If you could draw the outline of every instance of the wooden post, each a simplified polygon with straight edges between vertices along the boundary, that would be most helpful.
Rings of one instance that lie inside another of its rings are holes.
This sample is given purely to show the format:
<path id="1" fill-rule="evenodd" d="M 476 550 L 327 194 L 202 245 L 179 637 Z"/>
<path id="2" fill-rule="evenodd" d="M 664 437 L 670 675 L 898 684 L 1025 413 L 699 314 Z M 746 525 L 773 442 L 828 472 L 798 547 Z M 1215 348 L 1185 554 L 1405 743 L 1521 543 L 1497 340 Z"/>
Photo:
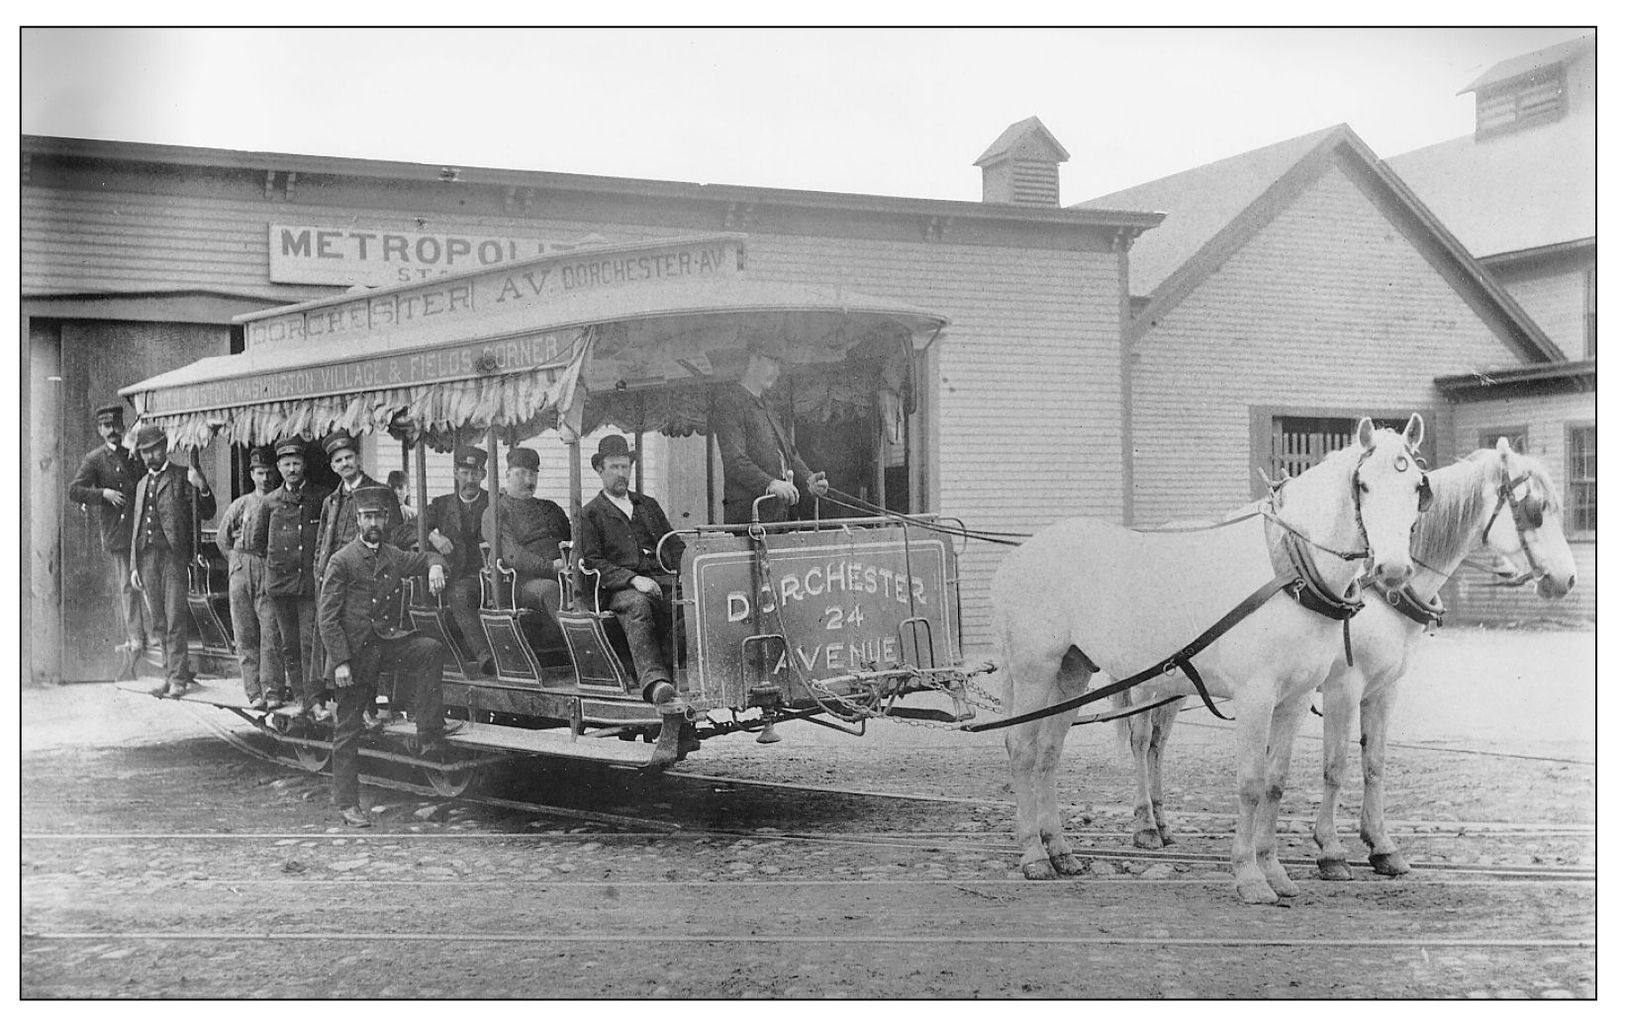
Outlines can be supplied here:
<path id="1" fill-rule="evenodd" d="M 419 432 L 414 444 L 415 470 L 415 481 L 417 504 L 416 527 L 418 551 L 427 551 L 427 491 L 426 466 L 426 449 L 423 441 L 424 433 Z"/>
<path id="2" fill-rule="evenodd" d="M 61 534 L 63 489 L 66 483 L 62 458 L 62 352 L 59 333 L 24 316 L 30 374 L 22 417 L 28 450 L 23 460 L 27 537 L 24 559 L 27 587 L 24 612 L 26 653 L 24 677 L 27 681 L 62 682 L 62 641 Z"/>

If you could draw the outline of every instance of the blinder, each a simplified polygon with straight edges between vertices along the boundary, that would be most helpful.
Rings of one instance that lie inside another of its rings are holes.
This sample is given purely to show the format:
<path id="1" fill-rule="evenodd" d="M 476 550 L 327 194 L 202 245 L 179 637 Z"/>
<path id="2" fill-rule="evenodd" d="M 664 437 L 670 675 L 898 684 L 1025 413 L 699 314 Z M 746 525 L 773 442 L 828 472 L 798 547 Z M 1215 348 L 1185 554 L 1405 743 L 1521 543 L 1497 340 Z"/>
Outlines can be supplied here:
<path id="1" fill-rule="evenodd" d="M 1421 484 L 1419 492 L 1419 513 L 1427 512 L 1433 504 L 1434 494 L 1426 472 L 1421 475 Z"/>

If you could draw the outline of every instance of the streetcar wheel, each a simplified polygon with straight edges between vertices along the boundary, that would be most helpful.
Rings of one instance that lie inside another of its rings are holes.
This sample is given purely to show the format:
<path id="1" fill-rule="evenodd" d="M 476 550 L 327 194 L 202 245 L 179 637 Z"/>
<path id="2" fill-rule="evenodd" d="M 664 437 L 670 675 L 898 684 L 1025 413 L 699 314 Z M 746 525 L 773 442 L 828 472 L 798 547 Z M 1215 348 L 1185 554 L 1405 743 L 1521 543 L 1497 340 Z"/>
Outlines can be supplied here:
<path id="1" fill-rule="evenodd" d="M 461 797 L 474 792 L 481 780 L 484 770 L 480 767 L 446 770 L 424 767 L 424 774 L 426 782 L 436 795 L 444 797 Z"/>
<path id="2" fill-rule="evenodd" d="M 312 773 L 322 772 L 328 766 L 331 756 L 329 750 L 310 745 L 300 744 L 293 744 L 292 749 L 295 760 L 302 769 Z"/>

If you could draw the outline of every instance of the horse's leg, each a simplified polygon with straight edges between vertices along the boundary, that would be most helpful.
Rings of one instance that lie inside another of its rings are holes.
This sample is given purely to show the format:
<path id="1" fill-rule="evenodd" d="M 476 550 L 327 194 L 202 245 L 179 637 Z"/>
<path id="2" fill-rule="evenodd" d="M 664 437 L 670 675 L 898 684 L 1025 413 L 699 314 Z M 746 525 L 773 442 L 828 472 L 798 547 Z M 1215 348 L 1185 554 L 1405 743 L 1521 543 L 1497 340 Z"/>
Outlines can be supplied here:
<path id="1" fill-rule="evenodd" d="M 1240 898 L 1249 903 L 1275 903 L 1277 898 L 1259 864 L 1255 841 L 1255 827 L 1265 790 L 1267 748 L 1270 740 L 1272 699 L 1256 686 L 1250 684 L 1233 700 L 1237 713 L 1237 781 L 1238 815 L 1231 856 L 1235 888 Z"/>
<path id="2" fill-rule="evenodd" d="M 1364 786 L 1361 814 L 1361 837 L 1370 849 L 1369 862 L 1378 873 L 1387 876 L 1403 876 L 1411 870 L 1387 831 L 1384 815 L 1384 769 L 1388 728 L 1399 682 L 1398 676 L 1365 696 L 1361 702 L 1362 754 Z"/>
<path id="3" fill-rule="evenodd" d="M 1350 736 L 1359 702 L 1362 680 L 1358 669 L 1352 669 L 1341 658 L 1334 661 L 1327 679 L 1322 687 L 1323 729 L 1323 794 L 1317 813 L 1314 836 L 1318 849 L 1317 863 L 1320 877 L 1329 880 L 1348 880 L 1352 878 L 1347 852 L 1336 828 L 1339 796 L 1342 788 Z"/>
<path id="4" fill-rule="evenodd" d="M 1037 722 L 1039 743 L 1036 767 L 1036 794 L 1039 835 L 1052 869 L 1059 874 L 1069 876 L 1082 874 L 1085 866 L 1073 853 L 1064 835 L 1060 817 L 1057 789 L 1058 772 L 1063 749 L 1075 712 L 1070 710 Z M 1073 648 L 1062 657 L 1052 703 L 1081 694 L 1087 689 L 1091 671 L 1082 654 Z"/>
<path id="5" fill-rule="evenodd" d="M 1260 866 L 1268 883 L 1278 896 L 1284 898 L 1299 895 L 1300 889 L 1290 878 L 1278 859 L 1276 837 L 1278 817 L 1287 779 L 1294 741 L 1308 708 L 1308 701 L 1304 695 L 1293 695 L 1273 708 L 1265 773 L 1266 778 L 1264 795 L 1255 826 L 1255 847 Z"/>
<path id="6" fill-rule="evenodd" d="M 1146 849 L 1159 849 L 1163 842 L 1154 819 L 1154 798 L 1150 752 L 1155 728 L 1155 711 L 1148 711 L 1126 718 L 1129 747 L 1135 774 L 1135 800 L 1132 828 L 1132 842 L 1135 847 Z M 1134 698 L 1125 692 L 1124 698 L 1126 702 Z"/>
<path id="7" fill-rule="evenodd" d="M 1166 847 L 1176 841 L 1165 820 L 1164 807 L 1163 775 L 1168 746 L 1178 716 L 1181 711 L 1181 704 L 1177 701 L 1151 711 L 1153 727 L 1149 757 L 1151 764 L 1151 812 L 1161 844 Z"/>
<path id="8" fill-rule="evenodd" d="M 1010 763 L 1012 786 L 1016 796 L 1016 837 L 1022 852 L 1021 867 L 1025 877 L 1031 879 L 1055 878 L 1056 874 L 1040 836 L 1040 782 L 1044 772 L 1040 767 L 1041 739 L 1041 720 L 1014 725 L 1006 730 L 1006 745 Z M 1010 690 L 1007 694 L 1008 715 L 1016 715 L 1040 708 L 1052 701 L 1059 661 L 1041 657 L 1025 657 L 1007 640 L 1006 661 L 1011 677 Z"/>

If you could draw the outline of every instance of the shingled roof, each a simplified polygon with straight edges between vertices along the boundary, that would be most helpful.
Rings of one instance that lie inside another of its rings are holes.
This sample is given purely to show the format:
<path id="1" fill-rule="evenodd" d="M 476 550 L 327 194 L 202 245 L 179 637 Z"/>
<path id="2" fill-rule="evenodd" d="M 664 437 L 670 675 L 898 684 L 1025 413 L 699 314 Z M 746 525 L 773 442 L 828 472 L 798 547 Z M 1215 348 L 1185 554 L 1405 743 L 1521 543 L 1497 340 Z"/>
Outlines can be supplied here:
<path id="1" fill-rule="evenodd" d="M 1346 124 L 1341 124 L 1078 204 L 1075 208 L 1096 210 L 1140 208 L 1167 212 L 1162 226 L 1136 238 L 1129 257 L 1131 294 L 1148 299 L 1129 327 L 1127 337 L 1132 342 L 1183 299 L 1339 159 L 1373 181 L 1398 212 L 1412 217 L 1433 245 L 1458 266 L 1465 297 L 1480 303 L 1504 321 L 1511 345 L 1530 361 L 1552 361 L 1565 357 L 1541 329 L 1413 191 Z"/>

